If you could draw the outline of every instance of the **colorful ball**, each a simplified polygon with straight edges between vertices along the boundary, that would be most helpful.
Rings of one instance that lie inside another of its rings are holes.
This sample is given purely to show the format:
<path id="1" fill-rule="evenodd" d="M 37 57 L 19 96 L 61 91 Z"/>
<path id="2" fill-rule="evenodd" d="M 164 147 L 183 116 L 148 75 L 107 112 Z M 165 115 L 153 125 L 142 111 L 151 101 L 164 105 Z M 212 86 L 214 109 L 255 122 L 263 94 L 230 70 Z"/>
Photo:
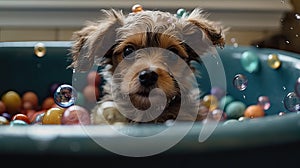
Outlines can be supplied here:
<path id="1" fill-rule="evenodd" d="M 1 116 L 0 117 L 0 125 L 8 125 L 9 123 L 9 122 L 5 117 Z"/>
<path id="2" fill-rule="evenodd" d="M 23 105 L 27 103 L 31 104 L 31 105 L 33 109 L 37 109 L 39 103 L 39 99 L 36 93 L 32 91 L 28 91 L 26 92 L 22 95 L 22 99 L 23 107 L 25 106 Z"/>
<path id="3" fill-rule="evenodd" d="M 177 10 L 176 15 L 179 19 L 180 18 L 184 16 L 185 14 L 186 16 L 186 10 L 182 8 L 181 8 Z"/>
<path id="4" fill-rule="evenodd" d="M 86 101 L 92 103 L 96 102 L 99 98 L 100 94 L 100 92 L 99 88 L 91 85 L 86 85 L 88 86 L 84 87 L 83 91 L 83 95 L 84 95 Z"/>
<path id="5" fill-rule="evenodd" d="M 132 11 L 133 13 L 137 13 L 143 11 L 143 9 L 142 5 L 138 4 L 132 6 Z"/>
<path id="6" fill-rule="evenodd" d="M 251 73 L 257 72 L 259 69 L 260 64 L 258 63 L 260 63 L 259 58 L 256 54 L 250 51 L 247 51 L 243 52 L 240 60 L 243 68 L 248 72 Z"/>
<path id="7" fill-rule="evenodd" d="M 22 120 L 13 120 L 11 121 L 10 122 L 10 126 L 23 126 L 30 125 L 28 123 Z"/>
<path id="8" fill-rule="evenodd" d="M 258 99 L 258 105 L 260 105 L 264 110 L 268 110 L 269 109 L 271 105 L 268 97 L 266 96 L 259 96 Z"/>
<path id="9" fill-rule="evenodd" d="M 246 106 L 243 102 L 239 101 L 234 101 L 227 105 L 227 106 L 225 110 L 228 119 L 238 119 L 238 118 L 243 116 L 244 114 L 245 108 L 246 110 Z"/>
<path id="10" fill-rule="evenodd" d="M 244 116 L 248 118 L 252 118 L 263 117 L 265 114 L 263 107 L 259 105 L 251 105 L 247 107 L 244 112 Z"/>
<path id="11" fill-rule="evenodd" d="M 14 120 L 20 120 L 24 121 L 28 124 L 30 124 L 31 123 L 27 115 L 23 114 L 19 113 L 21 114 L 15 114 L 12 118 L 11 120 L 13 121 Z"/>
<path id="12" fill-rule="evenodd" d="M 90 115 L 88 111 L 84 108 L 80 106 L 76 105 L 73 105 L 66 109 L 64 113 L 63 114 L 61 122 L 62 125 L 78 125 L 76 124 L 89 125 L 91 123 L 90 120 Z"/>
<path id="13" fill-rule="evenodd" d="M 224 89 L 219 87 L 212 87 L 211 90 L 211 95 L 214 95 L 219 101 L 222 97 L 226 96 L 224 95 L 226 94 Z"/>
<path id="14" fill-rule="evenodd" d="M 0 114 L 4 113 L 5 111 L 6 113 L 6 108 L 4 102 L 0 100 Z"/>
<path id="15" fill-rule="evenodd" d="M 1 101 L 5 104 L 6 110 L 7 112 L 13 115 L 20 112 L 21 111 L 22 101 L 21 97 L 20 96 L 17 92 L 13 91 L 9 91 L 7 92 L 3 95 L 1 100 L 3 100 Z"/>
<path id="16" fill-rule="evenodd" d="M 44 100 L 42 104 L 42 110 L 47 110 L 51 108 L 51 106 L 52 108 L 54 104 L 55 106 L 55 102 L 53 97 L 48 97 L 45 99 Z"/>
<path id="17" fill-rule="evenodd" d="M 215 110 L 218 106 L 218 100 L 216 96 L 212 95 L 207 95 L 203 97 L 203 102 L 202 102 L 204 106 L 205 106 L 210 110 L 208 111 L 212 111 Z"/>
<path id="18" fill-rule="evenodd" d="M 277 69 L 281 66 L 281 62 L 280 59 L 279 59 L 277 54 L 270 54 L 268 57 L 267 62 L 269 67 L 271 67 L 273 69 Z"/>
<path id="19" fill-rule="evenodd" d="M 88 73 L 87 78 L 87 84 L 90 85 L 97 87 L 99 86 L 101 82 L 101 78 L 99 73 L 96 71 L 92 71 Z"/>
<path id="20" fill-rule="evenodd" d="M 66 109 L 60 108 L 51 108 L 47 110 L 44 115 L 42 120 L 42 124 L 45 125 L 47 124 L 54 125 L 52 124 L 56 125 L 60 125 L 61 123 L 61 119 L 63 114 L 65 110 Z"/>
<path id="21" fill-rule="evenodd" d="M 228 95 L 227 95 L 222 98 L 221 99 L 219 102 L 219 109 L 225 110 L 226 106 L 230 103 L 234 101 L 234 98 L 232 96 Z"/>
<path id="22" fill-rule="evenodd" d="M 40 124 L 41 125 L 42 124 L 43 116 L 44 116 L 46 111 L 42 110 L 43 111 L 39 111 L 34 114 L 29 118 L 31 122 L 31 124 Z"/>

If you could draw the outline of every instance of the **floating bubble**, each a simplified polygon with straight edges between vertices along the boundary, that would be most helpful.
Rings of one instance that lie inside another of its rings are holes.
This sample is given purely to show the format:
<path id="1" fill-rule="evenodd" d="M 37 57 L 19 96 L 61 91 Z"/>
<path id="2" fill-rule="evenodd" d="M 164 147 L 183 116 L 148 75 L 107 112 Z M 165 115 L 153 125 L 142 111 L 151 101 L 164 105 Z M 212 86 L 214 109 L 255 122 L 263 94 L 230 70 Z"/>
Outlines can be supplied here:
<path id="1" fill-rule="evenodd" d="M 34 53 L 37 55 L 35 56 L 42 57 L 46 54 L 46 48 L 44 44 L 42 43 L 37 43 L 34 47 Z"/>
<path id="2" fill-rule="evenodd" d="M 62 84 L 64 85 L 60 85 L 56 90 L 54 94 L 54 100 L 57 105 L 61 107 L 66 108 L 71 106 L 74 105 L 75 102 L 77 98 L 77 91 L 72 86 L 67 84 Z"/>
<path id="3" fill-rule="evenodd" d="M 259 70 L 259 66 L 260 64 L 258 56 L 254 53 L 249 51 L 245 51 L 245 53 L 244 51 L 241 57 L 241 61 L 240 59 L 243 68 L 250 73 L 257 72 Z"/>
<path id="4" fill-rule="evenodd" d="M 294 89 L 297 96 L 300 97 L 300 77 L 298 77 L 298 79 L 296 81 Z"/>
<path id="5" fill-rule="evenodd" d="M 279 59 L 277 54 L 270 54 L 268 57 L 267 62 L 269 67 L 274 68 L 272 69 L 277 69 L 281 66 L 281 62 L 280 59 Z"/>
<path id="6" fill-rule="evenodd" d="M 237 76 L 236 74 L 233 80 L 233 84 L 235 87 L 236 88 L 241 91 L 245 90 L 246 89 L 248 84 L 248 80 L 247 77 L 241 74 L 237 74 Z"/>
<path id="7" fill-rule="evenodd" d="M 264 110 L 268 110 L 269 109 L 271 105 L 268 97 L 266 96 L 259 96 L 258 99 L 258 105 L 260 105 Z"/>
<path id="8" fill-rule="evenodd" d="M 300 99 L 296 94 L 295 92 L 291 92 L 289 93 L 285 96 L 283 100 L 284 106 L 287 110 L 291 112 L 295 112 L 300 110 Z"/>

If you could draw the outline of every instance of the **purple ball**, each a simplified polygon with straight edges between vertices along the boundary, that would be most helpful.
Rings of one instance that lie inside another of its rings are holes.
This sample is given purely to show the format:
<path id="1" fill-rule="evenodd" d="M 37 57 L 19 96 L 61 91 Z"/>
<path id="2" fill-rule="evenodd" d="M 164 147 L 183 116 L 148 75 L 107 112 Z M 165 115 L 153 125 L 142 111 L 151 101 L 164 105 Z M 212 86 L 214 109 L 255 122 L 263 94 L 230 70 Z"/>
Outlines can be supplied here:
<path id="1" fill-rule="evenodd" d="M 61 84 L 55 83 L 51 85 L 49 90 L 50 92 L 50 96 L 52 96 L 53 98 L 54 93 L 56 90 L 60 85 Z"/>
<path id="2" fill-rule="evenodd" d="M 211 95 L 213 95 L 219 100 L 223 97 L 224 97 L 226 93 L 225 94 L 225 90 L 219 87 L 212 87 L 211 90 Z"/>

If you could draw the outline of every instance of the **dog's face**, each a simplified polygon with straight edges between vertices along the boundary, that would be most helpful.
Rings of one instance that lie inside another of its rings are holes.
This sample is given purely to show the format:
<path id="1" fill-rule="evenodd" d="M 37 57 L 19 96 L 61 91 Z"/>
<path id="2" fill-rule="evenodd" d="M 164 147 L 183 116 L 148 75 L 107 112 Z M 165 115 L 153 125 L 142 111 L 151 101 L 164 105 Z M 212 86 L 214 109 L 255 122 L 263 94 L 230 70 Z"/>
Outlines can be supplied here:
<path id="1" fill-rule="evenodd" d="M 81 30 L 75 33 L 75 43 L 72 49 L 73 61 L 72 66 L 80 70 L 86 70 L 94 64 L 102 66 L 111 65 L 110 71 L 113 75 L 110 83 L 112 88 L 111 93 L 115 93 L 121 104 L 123 99 L 128 98 L 136 110 L 146 110 L 151 107 L 151 104 L 159 104 L 165 96 L 167 105 L 163 105 L 165 109 L 169 106 L 174 105 L 173 109 L 179 108 L 178 103 L 182 97 L 182 90 L 186 89 L 190 89 L 192 85 L 188 79 L 192 76 L 190 64 L 191 60 L 201 62 L 200 57 L 212 46 L 217 45 L 223 47 L 224 43 L 224 39 L 221 29 L 216 27 L 214 23 L 206 20 L 199 9 L 195 9 L 187 18 L 178 18 L 170 13 L 158 11 L 143 11 L 125 16 L 120 12 L 114 10 L 104 11 L 108 17 L 99 22 L 90 24 Z M 132 106 L 127 106 L 127 102 L 123 102 L 124 106 L 132 109 Z M 134 113 L 134 110 L 124 110 Z"/>

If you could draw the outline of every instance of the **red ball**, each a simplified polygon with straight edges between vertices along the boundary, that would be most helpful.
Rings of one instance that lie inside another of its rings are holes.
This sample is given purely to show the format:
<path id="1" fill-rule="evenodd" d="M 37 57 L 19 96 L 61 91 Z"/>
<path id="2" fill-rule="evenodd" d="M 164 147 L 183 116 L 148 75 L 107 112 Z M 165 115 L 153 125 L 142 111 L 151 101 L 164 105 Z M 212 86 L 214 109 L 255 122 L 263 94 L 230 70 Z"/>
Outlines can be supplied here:
<path id="1" fill-rule="evenodd" d="M 35 120 L 38 115 L 46 112 L 46 110 L 40 110 L 42 111 L 38 111 L 34 113 L 29 116 L 28 116 L 31 123 L 35 121 Z"/>
<path id="2" fill-rule="evenodd" d="M 88 111 L 84 108 L 80 106 L 76 105 L 73 105 L 66 109 L 62 117 L 61 124 L 66 125 L 78 125 L 76 124 L 89 125 L 91 123 L 90 120 L 90 115 Z"/>
<path id="3" fill-rule="evenodd" d="M 20 114 L 15 114 L 12 118 L 11 120 L 13 121 L 16 120 L 21 120 L 27 123 L 28 124 L 30 124 L 31 123 L 27 115 L 19 113 Z"/>
<path id="4" fill-rule="evenodd" d="M 92 71 L 88 73 L 87 77 L 87 81 L 88 85 L 91 85 L 97 87 L 100 85 L 101 81 L 101 79 L 99 73 L 96 71 Z"/>
<path id="5" fill-rule="evenodd" d="M 0 114 L 4 113 L 5 111 L 6 113 L 6 108 L 4 103 L 2 102 L 4 101 L 0 101 Z"/>
<path id="6" fill-rule="evenodd" d="M 42 110 L 47 110 L 51 108 L 55 105 L 55 102 L 53 97 L 48 97 L 45 99 L 44 100 L 42 104 Z"/>
<path id="7" fill-rule="evenodd" d="M 37 109 L 39 101 L 37 94 L 32 91 L 29 91 L 25 92 L 22 96 L 23 109 L 24 108 L 29 109 Z"/>

